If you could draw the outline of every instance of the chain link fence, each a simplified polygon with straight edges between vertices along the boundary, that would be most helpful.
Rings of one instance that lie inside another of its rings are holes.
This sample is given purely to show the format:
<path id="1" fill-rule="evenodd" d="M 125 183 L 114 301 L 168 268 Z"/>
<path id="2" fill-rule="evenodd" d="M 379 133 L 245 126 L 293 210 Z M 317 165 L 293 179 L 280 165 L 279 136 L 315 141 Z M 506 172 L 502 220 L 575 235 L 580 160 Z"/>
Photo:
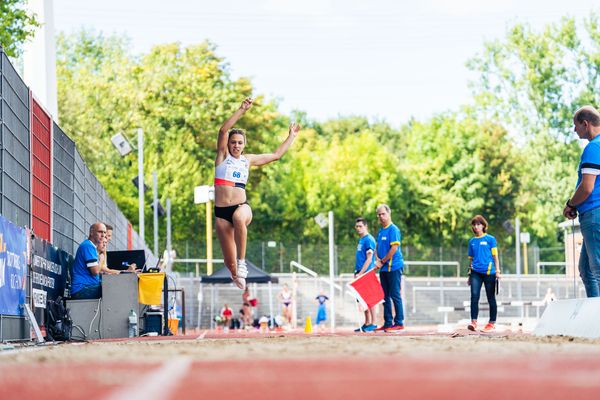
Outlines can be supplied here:
<path id="1" fill-rule="evenodd" d="M 268 241 L 249 241 L 247 245 L 247 259 L 268 273 L 290 273 L 290 261 L 296 261 L 322 275 L 329 275 L 328 243 L 289 243 Z M 438 262 L 458 262 L 461 276 L 466 275 L 469 263 L 466 242 L 465 246 L 457 247 L 432 246 L 428 247 L 401 246 L 405 261 Z M 525 274 L 525 263 L 527 259 L 527 273 L 532 274 L 537 273 L 537 262 L 565 262 L 564 247 L 542 248 L 530 245 L 525 252 L 520 248 L 521 270 Z M 354 273 L 356 243 L 338 243 L 335 247 L 335 274 Z M 405 269 L 405 275 L 419 277 L 432 276 L 457 277 L 456 265 L 431 265 L 408 265 Z M 193 259 L 206 259 L 206 243 L 186 241 L 188 242 L 174 244 L 178 258 Z M 515 261 L 516 252 L 514 247 L 499 247 L 499 257 L 503 273 L 508 274 L 516 273 Z M 184 274 L 195 274 L 196 263 L 175 263 L 175 270 Z M 549 274 L 557 274 L 564 273 L 564 266 L 558 265 L 540 267 L 540 273 Z M 213 259 L 222 259 L 222 254 L 217 240 L 213 244 Z M 206 265 L 202 264 L 198 266 L 200 275 L 206 273 Z"/>

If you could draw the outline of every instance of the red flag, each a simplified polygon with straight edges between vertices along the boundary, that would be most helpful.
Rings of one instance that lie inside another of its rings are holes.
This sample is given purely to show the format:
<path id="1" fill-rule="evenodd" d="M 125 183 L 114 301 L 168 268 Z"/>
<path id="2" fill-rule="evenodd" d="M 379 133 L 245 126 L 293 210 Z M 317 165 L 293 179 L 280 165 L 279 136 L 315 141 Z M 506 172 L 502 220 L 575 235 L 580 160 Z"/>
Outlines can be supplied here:
<path id="1" fill-rule="evenodd" d="M 366 309 L 371 308 L 383 302 L 384 297 L 384 293 L 380 283 L 377 278 L 375 270 L 373 269 L 357 278 L 348 284 L 349 288 L 351 288 L 355 296 L 360 303 L 362 307 Z"/>

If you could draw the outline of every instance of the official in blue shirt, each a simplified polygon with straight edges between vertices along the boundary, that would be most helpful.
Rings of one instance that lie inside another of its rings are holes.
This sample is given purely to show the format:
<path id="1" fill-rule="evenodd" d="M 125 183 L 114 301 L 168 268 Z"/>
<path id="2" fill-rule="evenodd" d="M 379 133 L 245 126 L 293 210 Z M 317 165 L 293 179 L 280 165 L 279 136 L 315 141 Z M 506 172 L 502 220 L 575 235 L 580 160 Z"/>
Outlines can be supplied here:
<path id="1" fill-rule="evenodd" d="M 71 299 L 96 299 L 101 297 L 101 289 L 99 276 L 100 270 L 99 258 L 97 249 L 106 238 L 107 231 L 106 226 L 102 223 L 98 222 L 90 226 L 89 237 L 80 244 L 77 250 L 72 270 L 71 289 Z"/>
<path id="2" fill-rule="evenodd" d="M 575 193 L 567 202 L 562 214 L 568 219 L 575 219 L 578 213 L 583 242 L 579 262 L 579 271 L 588 297 L 600 297 L 600 243 L 597 239 L 600 235 L 600 180 L 596 179 L 600 172 L 600 112 L 590 105 L 579 108 L 573 116 L 574 130 L 581 139 L 586 139 L 590 142 L 584 148 L 578 168 L 578 178 Z"/>
<path id="3" fill-rule="evenodd" d="M 401 285 L 401 279 L 404 263 L 400 247 L 401 237 L 401 233 L 398 227 L 392 223 L 391 216 L 391 211 L 388 205 L 382 204 L 377 207 L 377 216 L 382 228 L 378 233 L 376 252 L 376 262 L 375 267 L 380 270 L 380 279 L 384 295 L 384 325 L 376 330 L 385 332 L 403 330 L 404 326 L 403 320 L 404 318 L 402 301 L 400 289 Z M 392 302 L 395 310 L 395 317 L 392 312 Z"/>
<path id="4" fill-rule="evenodd" d="M 482 284 L 484 285 L 490 310 L 490 316 L 489 321 L 482 330 L 485 332 L 494 332 L 497 315 L 497 304 L 495 296 L 496 283 L 501 276 L 497 245 L 495 237 L 487 233 L 488 224 L 485 218 L 481 215 L 477 215 L 471 219 L 471 228 L 475 236 L 469 240 L 468 246 L 469 266 L 469 270 L 468 285 L 470 286 L 471 298 L 471 321 L 467 327 L 470 331 L 476 331 L 479 309 L 479 302 Z"/>
<path id="5" fill-rule="evenodd" d="M 371 270 L 375 267 L 375 260 L 374 253 L 376 248 L 376 244 L 375 240 L 368 230 L 368 224 L 365 218 L 360 217 L 355 220 L 355 229 L 359 237 L 356 253 L 355 270 L 355 277 L 362 275 Z M 359 328 L 355 329 L 355 332 L 367 332 L 374 331 L 377 327 L 374 323 L 375 312 L 374 307 L 364 311 L 365 317 L 365 323 Z"/>

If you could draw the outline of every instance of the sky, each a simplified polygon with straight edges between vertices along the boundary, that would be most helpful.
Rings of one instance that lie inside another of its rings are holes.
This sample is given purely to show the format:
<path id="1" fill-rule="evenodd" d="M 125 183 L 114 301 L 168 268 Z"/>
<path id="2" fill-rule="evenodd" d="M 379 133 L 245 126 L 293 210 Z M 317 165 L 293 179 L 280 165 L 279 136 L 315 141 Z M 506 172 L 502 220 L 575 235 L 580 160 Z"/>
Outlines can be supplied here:
<path id="1" fill-rule="evenodd" d="M 416 1 L 394 0 L 199 0 L 195 1 L 121 0 L 54 0 L 55 29 L 68 33 L 84 28 L 106 34 L 123 34 L 129 36 L 134 54 L 146 53 L 153 45 L 175 42 L 190 45 L 209 40 L 217 46 L 217 55 L 225 59 L 234 78 L 249 76 L 257 93 L 279 101 L 279 110 L 286 115 L 297 109 L 306 112 L 309 118 L 321 121 L 342 116 L 365 116 L 372 120 L 383 120 L 397 127 L 412 118 L 426 119 L 440 112 L 457 110 L 472 99 L 468 82 L 477 78 L 465 65 L 468 60 L 483 50 L 485 41 L 503 40 L 509 27 L 519 22 L 526 22 L 539 32 L 547 23 L 560 21 L 563 16 L 576 17 L 580 24 L 591 10 L 600 11 L 597 0 L 424 0 Z"/>

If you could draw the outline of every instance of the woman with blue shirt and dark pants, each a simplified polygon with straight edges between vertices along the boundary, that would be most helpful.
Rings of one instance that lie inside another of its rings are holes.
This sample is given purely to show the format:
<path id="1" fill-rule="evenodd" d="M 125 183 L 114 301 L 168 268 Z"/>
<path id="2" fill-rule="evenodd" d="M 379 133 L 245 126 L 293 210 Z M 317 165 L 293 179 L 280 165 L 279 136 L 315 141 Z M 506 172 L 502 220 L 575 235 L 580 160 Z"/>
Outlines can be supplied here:
<path id="1" fill-rule="evenodd" d="M 497 243 L 494 237 L 486 233 L 488 224 L 484 217 L 480 215 L 476 215 L 471 221 L 471 227 L 475 236 L 469 240 L 468 250 L 468 254 L 470 262 L 468 283 L 471 289 L 471 322 L 468 326 L 468 330 L 475 331 L 477 328 L 477 322 L 479 310 L 479 302 L 482 283 L 484 285 L 490 310 L 490 318 L 488 323 L 483 329 L 484 332 L 491 332 L 495 330 L 495 326 L 497 314 L 497 305 L 495 296 L 496 280 L 500 278 L 500 266 L 498 256 Z"/>

